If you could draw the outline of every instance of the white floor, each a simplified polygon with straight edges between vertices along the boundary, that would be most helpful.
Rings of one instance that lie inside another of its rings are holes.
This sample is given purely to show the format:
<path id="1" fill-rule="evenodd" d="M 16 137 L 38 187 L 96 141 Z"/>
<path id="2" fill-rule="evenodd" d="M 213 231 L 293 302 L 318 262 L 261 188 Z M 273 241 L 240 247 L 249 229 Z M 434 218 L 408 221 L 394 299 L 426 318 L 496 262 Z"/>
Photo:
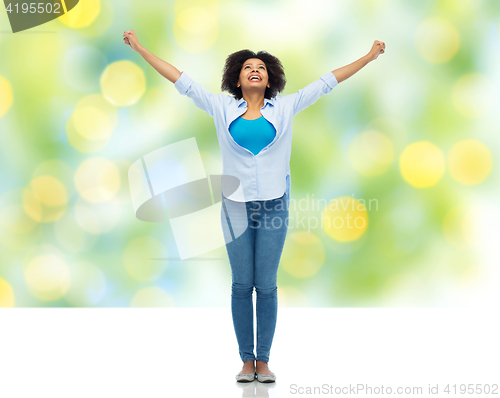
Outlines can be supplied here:
<path id="1" fill-rule="evenodd" d="M 229 308 L 199 309 L 62 309 L 0 309 L 0 397 L 65 397 L 121 397 L 191 397 L 289 397 L 304 396 L 365 395 L 361 389 L 356 395 L 351 387 L 373 388 L 372 395 L 385 395 L 378 388 L 392 388 L 392 394 L 397 394 L 397 387 L 410 388 L 421 387 L 423 391 L 403 394 L 428 396 L 428 386 L 439 386 L 439 393 L 431 396 L 481 396 L 486 395 L 460 394 L 460 385 L 479 384 L 500 384 L 500 355 L 498 311 L 470 309 L 302 309 L 280 308 L 269 368 L 277 375 L 277 383 L 265 384 L 256 381 L 244 384 L 235 382 L 234 375 L 242 370 Z M 456 385 L 457 394 L 443 392 L 447 385 Z M 344 391 L 335 393 L 335 387 Z"/>

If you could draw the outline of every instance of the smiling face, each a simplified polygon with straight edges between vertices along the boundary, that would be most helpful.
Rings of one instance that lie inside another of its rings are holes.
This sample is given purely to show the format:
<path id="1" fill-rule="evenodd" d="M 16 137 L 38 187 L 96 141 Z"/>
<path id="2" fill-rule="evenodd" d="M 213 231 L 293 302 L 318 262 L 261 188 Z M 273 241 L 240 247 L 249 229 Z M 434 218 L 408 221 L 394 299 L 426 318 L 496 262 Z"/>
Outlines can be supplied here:
<path id="1" fill-rule="evenodd" d="M 247 59 L 243 64 L 237 84 L 237 87 L 241 87 L 242 91 L 247 90 L 258 90 L 265 91 L 266 87 L 270 87 L 268 80 L 267 68 L 263 61 L 259 59 L 255 58 Z"/>

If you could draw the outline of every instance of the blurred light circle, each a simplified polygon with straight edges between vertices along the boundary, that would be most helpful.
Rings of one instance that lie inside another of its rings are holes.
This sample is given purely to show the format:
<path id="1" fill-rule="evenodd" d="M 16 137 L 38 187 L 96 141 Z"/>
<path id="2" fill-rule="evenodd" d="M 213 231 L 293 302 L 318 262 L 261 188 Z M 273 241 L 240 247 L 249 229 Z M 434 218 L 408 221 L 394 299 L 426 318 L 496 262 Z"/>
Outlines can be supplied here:
<path id="1" fill-rule="evenodd" d="M 415 33 L 415 44 L 417 51 L 423 59 L 432 64 L 444 63 L 450 60 L 457 52 L 460 46 L 460 36 L 458 30 L 447 20 L 439 17 L 435 17 L 426 20 L 420 24 Z"/>
<path id="2" fill-rule="evenodd" d="M 104 71 L 101 76 L 100 83 L 101 89 L 104 97 L 115 106 L 127 106 L 135 104 L 143 95 L 146 89 L 146 80 L 143 70 L 133 62 L 126 60 L 117 61 L 109 65 Z"/>
<path id="3" fill-rule="evenodd" d="M 448 155 L 448 165 L 451 176 L 457 181 L 465 185 L 472 185 L 477 184 L 485 180 L 492 170 L 492 157 L 491 152 L 487 146 L 478 140 L 472 139 L 460 141 L 453 145 Z"/>
<path id="4" fill-rule="evenodd" d="M 107 282 L 104 273 L 100 268 L 89 262 L 85 261 L 81 261 L 72 264 L 69 266 L 72 283 L 65 296 L 67 302 L 76 307 L 92 307 L 99 303 L 104 296 L 106 289 Z"/>
<path id="5" fill-rule="evenodd" d="M 174 23 L 173 28 L 174 37 L 179 46 L 188 52 L 195 53 L 202 52 L 207 50 L 214 45 L 218 36 L 217 18 L 217 14 L 216 10 L 212 10 L 207 7 L 189 7 L 177 13 Z"/>
<path id="6" fill-rule="evenodd" d="M 140 289 L 134 295 L 131 300 L 130 307 L 172 307 L 174 306 L 172 297 L 168 293 L 162 289 L 158 287 L 153 286 Z"/>
<path id="7" fill-rule="evenodd" d="M 319 238 L 310 232 L 304 231 L 292 233 L 287 239 L 283 251 L 283 259 L 281 263 L 284 271 L 296 278 L 307 278 L 313 276 L 320 270 L 324 263 L 325 259 L 325 254 L 323 245 Z"/>
<path id="8" fill-rule="evenodd" d="M 14 291 L 11 285 L 4 279 L 0 277 L 0 308 L 15 307 L 15 298 Z"/>
<path id="9" fill-rule="evenodd" d="M 411 185 L 417 188 L 426 188 L 435 185 L 441 178 L 444 173 L 445 167 L 444 155 L 438 147 L 430 142 L 426 141 L 419 141 L 411 144 L 406 147 L 401 154 L 399 160 L 400 171 L 404 180 Z"/>
<path id="10" fill-rule="evenodd" d="M 99 75 L 106 65 L 106 58 L 97 48 L 86 44 L 80 44 L 69 48 L 64 55 L 62 66 L 62 70 L 65 82 L 72 88 L 81 92 L 94 92 L 99 90 Z"/>
<path id="11" fill-rule="evenodd" d="M 323 228 L 328 235 L 335 240 L 341 242 L 349 242 L 359 239 L 364 233 L 368 226 L 368 214 L 365 205 L 352 197 L 346 196 L 332 199 L 327 205 L 323 211 L 322 218 Z"/>
<path id="12" fill-rule="evenodd" d="M 444 235 L 447 241 L 457 249 L 463 249 L 464 245 L 470 247 L 477 247 L 478 241 L 475 232 L 474 224 L 475 222 L 475 213 L 473 207 L 462 205 L 458 205 L 449 210 L 444 217 L 442 226 Z"/>
<path id="13" fill-rule="evenodd" d="M 106 113 L 96 107 L 88 106 L 75 109 L 73 116 L 73 122 L 77 131 L 85 138 L 89 140 L 102 140 L 110 136 L 115 126 Z"/>
<path id="14" fill-rule="evenodd" d="M 150 237 L 138 237 L 128 242 L 125 248 L 123 256 L 123 260 L 126 272 L 135 280 L 143 282 L 148 282 L 156 279 L 166 270 L 166 261 L 161 259 L 165 256 L 165 249 L 161 242 L 154 238 Z"/>
<path id="15" fill-rule="evenodd" d="M 109 141 L 109 136 L 101 140 L 89 140 L 83 137 L 76 129 L 73 122 L 71 117 L 66 124 L 66 132 L 68 140 L 71 146 L 80 152 L 85 153 L 93 153 L 101 151 L 105 147 Z"/>
<path id="16" fill-rule="evenodd" d="M 65 14 L 59 17 L 58 20 L 68 27 L 76 29 L 83 28 L 88 26 L 93 23 L 99 14 L 101 10 L 101 0 L 85 0 L 84 2 L 80 1 L 75 7 Z"/>
<path id="17" fill-rule="evenodd" d="M 373 176 L 382 174 L 388 169 L 394 158 L 394 152 L 392 142 L 386 135 L 374 130 L 368 130 L 356 135 L 350 143 L 348 151 L 350 161 L 356 171 L 365 176 Z"/>
<path id="18" fill-rule="evenodd" d="M 23 207 L 26 214 L 34 220 L 38 222 L 46 223 L 55 221 L 59 219 L 65 212 L 67 208 L 67 204 L 63 204 L 59 206 L 51 206 L 45 204 L 41 202 L 35 194 L 32 189 L 26 187 L 23 191 Z"/>
<path id="19" fill-rule="evenodd" d="M 457 81 L 454 85 L 452 91 L 452 98 L 455 108 L 464 116 L 471 119 L 483 117 L 489 114 L 495 103 L 497 93 L 494 82 L 482 74 L 476 73 L 472 73 L 461 77 Z"/>
<path id="20" fill-rule="evenodd" d="M 81 199 L 78 199 L 74 207 L 75 218 L 79 226 L 86 232 L 96 235 L 111 231 L 119 222 L 122 214 L 122 210 L 119 201 L 114 197 L 108 201 L 99 203 L 91 203 L 85 202 Z"/>
<path id="21" fill-rule="evenodd" d="M 38 222 L 42 222 L 42 206 L 33 193 L 31 189 L 24 189 L 23 194 L 23 208 L 26 214 L 34 220 Z"/>
<path id="22" fill-rule="evenodd" d="M 11 85 L 7 79 L 0 75 L 0 117 L 5 115 L 12 105 L 13 101 L 13 93 Z"/>
<path id="23" fill-rule="evenodd" d="M 73 177 L 74 177 L 74 172 L 73 168 L 63 161 L 59 159 L 54 158 L 52 159 L 48 159 L 44 161 L 37 165 L 32 175 L 32 179 L 39 177 L 48 175 L 53 177 L 61 183 L 64 187 L 68 198 L 72 196 L 75 192 Z"/>
<path id="24" fill-rule="evenodd" d="M 87 153 L 96 152 L 102 149 L 108 142 L 112 134 L 118 123 L 118 113 L 116 107 L 110 104 L 102 95 L 94 94 L 85 97 L 78 102 L 66 125 L 66 131 L 68 140 L 73 147 L 81 152 Z"/>
<path id="25" fill-rule="evenodd" d="M 61 206 L 67 204 L 68 198 L 65 186 L 57 179 L 55 177 L 48 175 L 36 177 L 31 180 L 31 186 L 33 193 L 37 200 L 44 204 L 48 206 Z"/>
<path id="26" fill-rule="evenodd" d="M 52 222 L 59 219 L 65 212 L 67 208 L 68 197 L 66 187 L 56 178 L 50 175 L 42 175 L 34 178 L 30 181 L 29 187 L 24 190 L 23 195 L 23 207 L 26 214 L 34 220 L 38 222 Z"/>
<path id="27" fill-rule="evenodd" d="M 43 254 L 32 259 L 24 271 L 26 282 L 31 293 L 40 300 L 45 301 L 52 301 L 60 299 L 66 292 L 70 285 L 70 274 L 68 266 L 62 258 L 54 254 Z"/>
<path id="28" fill-rule="evenodd" d="M 83 161 L 78 168 L 75 174 L 75 182 L 77 190 L 84 199 L 90 202 L 101 202 L 108 201 L 114 197 L 120 186 L 120 176 L 119 171 L 116 165 L 108 159 L 101 157 L 95 157 Z"/>

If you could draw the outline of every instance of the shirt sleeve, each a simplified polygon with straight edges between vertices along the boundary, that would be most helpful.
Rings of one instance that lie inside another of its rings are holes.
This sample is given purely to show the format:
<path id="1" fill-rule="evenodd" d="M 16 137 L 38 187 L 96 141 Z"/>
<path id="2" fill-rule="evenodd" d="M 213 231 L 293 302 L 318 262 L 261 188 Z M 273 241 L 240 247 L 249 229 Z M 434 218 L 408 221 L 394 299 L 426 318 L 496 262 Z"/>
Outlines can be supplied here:
<path id="1" fill-rule="evenodd" d="M 212 117 L 214 117 L 214 111 L 217 105 L 218 95 L 213 93 L 206 89 L 200 84 L 196 82 L 183 71 L 179 77 L 174 84 L 175 87 L 181 95 L 185 95 L 193 100 L 194 104 L 205 112 Z"/>
<path id="2" fill-rule="evenodd" d="M 326 94 L 330 94 L 333 88 L 339 83 L 332 72 L 330 72 L 320 77 L 321 78 L 311 83 L 302 89 L 298 90 L 296 93 L 285 96 L 283 98 L 289 97 L 288 99 L 292 105 L 293 109 L 293 116 L 294 116 L 316 102 L 321 97 Z"/>

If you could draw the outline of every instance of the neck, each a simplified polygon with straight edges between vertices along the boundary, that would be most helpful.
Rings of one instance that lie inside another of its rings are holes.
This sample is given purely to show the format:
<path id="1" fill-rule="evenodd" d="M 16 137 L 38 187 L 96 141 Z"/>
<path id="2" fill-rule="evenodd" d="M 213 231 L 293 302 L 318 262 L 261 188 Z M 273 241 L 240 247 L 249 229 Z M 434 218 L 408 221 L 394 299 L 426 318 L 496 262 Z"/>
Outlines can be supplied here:
<path id="1" fill-rule="evenodd" d="M 249 110 L 260 110 L 264 105 L 264 97 L 265 99 L 264 93 L 258 92 L 252 92 L 248 93 L 243 93 L 243 99 L 247 102 L 247 106 Z"/>

